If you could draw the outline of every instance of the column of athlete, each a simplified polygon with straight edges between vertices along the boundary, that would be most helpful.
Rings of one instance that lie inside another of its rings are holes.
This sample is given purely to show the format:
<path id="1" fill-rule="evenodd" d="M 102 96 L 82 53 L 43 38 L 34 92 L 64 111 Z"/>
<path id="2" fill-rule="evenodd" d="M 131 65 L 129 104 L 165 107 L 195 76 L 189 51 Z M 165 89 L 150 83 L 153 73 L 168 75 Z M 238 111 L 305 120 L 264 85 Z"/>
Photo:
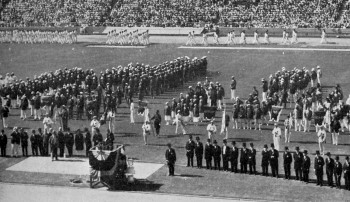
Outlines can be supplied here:
<path id="1" fill-rule="evenodd" d="M 69 43 L 69 44 L 78 42 L 77 41 L 77 35 L 76 31 L 44 31 L 36 30 L 38 31 L 30 30 L 14 30 L 10 31 L 0 31 L 0 43 L 26 43 L 30 44 L 39 43 L 54 43 L 65 44 Z"/>
<path id="2" fill-rule="evenodd" d="M 240 32 L 238 37 L 237 38 L 234 30 L 228 32 L 227 35 L 226 41 L 222 42 L 219 41 L 220 38 L 218 28 L 211 32 L 210 33 L 209 28 L 204 28 L 202 32 L 201 31 L 202 36 L 202 40 L 200 43 L 207 46 L 209 44 L 208 39 L 208 37 L 212 35 L 213 37 L 213 43 L 218 45 L 219 44 L 231 45 L 232 44 L 236 45 L 237 44 L 248 44 L 245 29 Z M 284 29 L 282 33 L 282 37 L 281 44 L 289 45 L 293 44 L 297 44 L 299 43 L 298 38 L 298 32 L 294 28 L 291 33 Z M 271 44 L 270 35 L 269 37 L 269 32 L 267 29 L 263 34 L 263 39 L 264 40 L 260 41 L 260 35 L 258 31 L 259 30 L 255 30 L 251 41 L 250 44 Z M 196 45 L 197 43 L 195 37 L 195 32 L 193 31 L 194 32 L 189 32 L 187 42 L 186 40 L 186 45 Z M 323 29 L 321 33 L 321 39 L 320 43 L 323 44 L 328 43 L 327 38 L 327 34 L 325 30 Z"/>
<path id="3" fill-rule="evenodd" d="M 106 44 L 113 45 L 117 45 L 115 44 L 122 45 L 148 45 L 150 44 L 149 39 L 149 32 L 148 30 L 139 33 L 139 31 L 137 30 L 132 31 L 128 32 L 127 30 L 123 30 L 119 32 L 116 31 L 118 30 L 112 30 L 107 33 L 107 39 Z"/>
<path id="4" fill-rule="evenodd" d="M 0 94 L 5 104 L 2 109 L 6 109 L 19 107 L 21 110 L 20 118 L 27 119 L 27 110 L 30 109 L 30 115 L 36 120 L 40 120 L 43 114 L 50 117 L 56 122 L 58 116 L 62 127 L 65 132 L 68 127 L 68 120 L 73 119 L 76 114 L 76 119 L 82 119 L 84 112 L 90 121 L 93 116 L 100 117 L 101 106 L 104 112 L 102 117 L 106 118 L 107 112 L 111 111 L 115 115 L 117 107 L 121 104 L 124 98 L 127 104 L 131 104 L 133 96 L 137 96 L 139 101 L 142 101 L 146 95 L 155 96 L 184 85 L 184 83 L 196 77 L 205 75 L 207 64 L 205 56 L 201 59 L 185 57 L 180 57 L 172 61 L 163 63 L 155 66 L 151 66 L 137 63 L 136 65 L 130 64 L 126 67 L 119 66 L 101 73 L 99 79 L 96 73 L 92 69 L 84 71 L 80 68 L 66 69 L 60 69 L 54 72 L 47 72 L 36 77 L 32 80 L 27 77 L 26 81 L 19 80 L 4 84 L 0 90 Z M 8 126 L 5 116 L 3 123 L 6 129 Z"/>

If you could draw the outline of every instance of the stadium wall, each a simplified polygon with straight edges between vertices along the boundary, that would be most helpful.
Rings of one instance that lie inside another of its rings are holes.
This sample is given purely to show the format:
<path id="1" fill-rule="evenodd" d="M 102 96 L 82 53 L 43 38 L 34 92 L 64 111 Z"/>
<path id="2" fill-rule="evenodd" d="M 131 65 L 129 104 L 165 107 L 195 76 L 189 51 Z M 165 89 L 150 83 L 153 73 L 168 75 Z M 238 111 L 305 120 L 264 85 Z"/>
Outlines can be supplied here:
<path id="1" fill-rule="evenodd" d="M 201 35 L 202 28 L 196 28 L 186 27 L 182 28 L 176 27 L 168 27 L 164 28 L 160 27 L 87 27 L 85 30 L 85 34 L 101 34 L 103 35 L 107 33 L 112 30 L 117 30 L 117 32 L 124 30 L 133 31 L 137 29 L 142 32 L 148 30 L 150 35 L 169 36 L 187 36 L 189 32 L 194 31 L 197 36 Z M 262 34 L 268 29 L 270 37 L 281 37 L 282 35 L 283 29 L 279 28 L 233 28 L 224 27 L 220 29 L 220 36 L 226 36 L 229 31 L 235 31 L 236 35 L 245 29 L 247 36 L 253 36 L 254 31 L 258 29 L 258 32 Z M 322 29 L 310 28 L 298 28 L 297 31 L 299 37 L 320 37 Z M 345 38 L 350 37 L 350 29 L 326 29 L 326 33 L 328 34 L 328 37 L 340 37 Z M 292 29 L 288 29 L 289 32 L 292 32 Z"/>

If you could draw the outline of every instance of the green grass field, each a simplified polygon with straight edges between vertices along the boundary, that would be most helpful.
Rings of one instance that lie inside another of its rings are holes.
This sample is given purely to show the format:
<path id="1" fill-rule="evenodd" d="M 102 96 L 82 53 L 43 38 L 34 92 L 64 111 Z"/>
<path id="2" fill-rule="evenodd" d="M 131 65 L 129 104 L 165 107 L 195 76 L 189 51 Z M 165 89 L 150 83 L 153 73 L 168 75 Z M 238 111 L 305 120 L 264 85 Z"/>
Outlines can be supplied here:
<path id="1" fill-rule="evenodd" d="M 199 57 L 208 56 L 208 75 L 210 80 L 222 83 L 226 91 L 226 101 L 230 107 L 229 90 L 230 77 L 234 74 L 238 81 L 237 92 L 242 99 L 246 98 L 251 91 L 253 86 L 257 86 L 260 92 L 261 78 L 265 78 L 284 67 L 290 70 L 295 67 L 311 69 L 317 65 L 321 66 L 323 73 L 322 83 L 327 91 L 331 90 L 334 85 L 339 83 L 343 88 L 346 98 L 350 91 L 350 84 L 349 79 L 350 73 L 348 52 L 342 52 L 259 50 L 201 50 L 179 49 L 177 44 L 154 44 L 144 49 L 120 49 L 86 48 L 87 42 L 71 45 L 56 45 L 0 44 L 0 74 L 14 72 L 19 78 L 32 77 L 44 72 L 66 67 L 70 68 L 78 66 L 84 69 L 91 68 L 98 72 L 115 66 L 138 62 L 152 65 L 172 60 L 180 56 Z M 163 192 L 168 193 L 188 194 L 272 200 L 295 201 L 344 201 L 350 199 L 350 192 L 326 187 L 319 188 L 314 183 L 306 184 L 299 182 L 255 176 L 228 173 L 224 172 L 201 170 L 183 167 L 187 162 L 184 146 L 188 136 L 174 135 L 175 127 L 162 124 L 161 137 L 150 137 L 147 147 L 143 143 L 141 126 L 143 117 L 137 117 L 135 125 L 129 125 L 129 111 L 125 102 L 118 111 L 116 141 L 125 144 L 127 155 L 141 161 L 164 163 L 164 154 L 166 147 L 166 143 L 171 142 L 176 150 L 178 158 L 176 170 L 177 177 L 170 178 L 166 176 L 166 167 L 162 168 L 147 179 L 157 185 L 138 190 Z M 68 186 L 67 176 L 5 171 L 6 168 L 25 158 L 8 159 L 0 159 L 0 181 L 7 182 L 32 183 Z M 260 154 L 263 145 L 272 143 L 271 126 L 263 126 L 263 131 L 233 130 L 231 124 L 229 132 L 229 142 L 235 140 L 240 147 L 242 142 L 253 143 L 258 151 L 257 160 L 257 171 L 261 172 L 260 162 L 261 158 Z M 292 150 L 296 146 L 308 150 L 313 161 L 315 150 L 319 150 L 313 126 L 312 132 L 308 133 L 293 132 L 291 141 L 288 145 Z M 344 162 L 344 155 L 350 155 L 350 139 L 349 132 L 341 133 L 339 146 L 330 145 L 331 140 L 329 135 L 325 148 L 333 154 L 341 155 L 341 161 Z M 168 92 L 154 99 L 146 98 L 150 103 L 152 115 L 158 109 L 163 109 L 164 103 L 174 97 L 178 97 L 180 92 L 186 92 L 187 85 L 194 85 L 197 81 L 189 82 L 183 89 L 178 89 L 174 92 Z M 19 120 L 19 110 L 13 110 L 9 119 L 9 126 L 19 126 L 28 129 L 43 127 L 41 122 L 29 120 L 25 121 Z M 200 136 L 203 142 L 208 137 L 205 130 L 207 123 L 203 123 L 198 127 L 191 125 L 187 126 L 188 132 Z M 89 126 L 89 121 L 77 121 L 73 120 L 68 123 L 73 130 Z M 220 130 L 221 120 L 221 110 L 216 115 L 216 124 Z M 223 136 L 218 134 L 215 138 L 222 145 Z M 283 110 L 282 121 L 291 109 Z M 284 174 L 282 167 L 282 157 L 280 157 L 280 174 Z M 310 171 L 310 178 L 315 179 L 314 172 Z M 102 127 L 102 135 L 106 134 L 106 127 Z M 83 155 L 83 152 L 73 152 L 77 155 Z M 5 130 L 9 136 L 11 130 Z M 281 149 L 285 146 L 282 142 Z"/>

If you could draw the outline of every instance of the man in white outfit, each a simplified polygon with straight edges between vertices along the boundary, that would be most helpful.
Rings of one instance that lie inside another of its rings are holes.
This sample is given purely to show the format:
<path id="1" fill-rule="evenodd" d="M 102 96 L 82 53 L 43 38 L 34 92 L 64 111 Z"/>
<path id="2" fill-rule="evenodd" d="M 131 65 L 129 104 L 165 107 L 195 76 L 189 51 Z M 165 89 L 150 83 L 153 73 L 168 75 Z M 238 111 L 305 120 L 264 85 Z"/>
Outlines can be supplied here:
<path id="1" fill-rule="evenodd" d="M 215 125 L 214 124 L 214 120 L 211 120 L 210 125 L 209 123 L 207 127 L 208 135 L 208 139 L 211 139 L 212 140 L 214 135 L 216 134 L 217 129 Z"/>
<path id="2" fill-rule="evenodd" d="M 96 129 L 99 129 L 100 127 L 100 123 L 97 119 L 97 116 L 93 116 L 93 120 L 91 121 L 90 125 L 92 129 L 91 132 L 92 130 L 92 137 L 95 133 L 96 135 Z"/>
<path id="3" fill-rule="evenodd" d="M 49 129 L 52 128 L 52 124 L 54 123 L 51 119 L 48 114 L 46 114 L 43 120 L 44 128 L 44 133 L 48 133 Z"/>
<path id="4" fill-rule="evenodd" d="M 323 156 L 324 154 L 324 145 L 326 138 L 326 132 L 324 127 L 323 124 L 320 128 L 320 129 L 317 134 L 319 146 L 320 151 Z"/>
<path id="5" fill-rule="evenodd" d="M 135 110 L 134 112 L 135 109 L 134 104 L 132 99 L 130 99 L 130 123 L 134 124 L 135 123 L 134 118 Z"/>
<path id="6" fill-rule="evenodd" d="M 279 128 L 277 123 L 274 124 L 274 129 L 272 130 L 274 145 L 275 145 L 275 149 L 279 151 L 280 149 L 281 132 L 281 128 Z"/>
<path id="7" fill-rule="evenodd" d="M 178 129 L 180 125 L 183 133 L 184 136 L 186 133 L 186 129 L 185 131 L 184 125 L 182 119 L 182 117 L 180 113 L 180 110 L 178 110 L 176 115 L 175 118 L 176 128 L 175 132 L 176 136 L 178 133 Z"/>

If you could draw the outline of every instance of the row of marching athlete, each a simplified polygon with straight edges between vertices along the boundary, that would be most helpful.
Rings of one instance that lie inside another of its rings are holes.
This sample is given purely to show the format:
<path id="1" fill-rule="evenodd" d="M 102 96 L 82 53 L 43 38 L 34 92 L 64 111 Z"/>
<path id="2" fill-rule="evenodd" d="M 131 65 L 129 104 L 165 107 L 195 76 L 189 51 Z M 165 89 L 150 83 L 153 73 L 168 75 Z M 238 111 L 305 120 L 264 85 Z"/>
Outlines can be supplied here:
<path id="1" fill-rule="evenodd" d="M 93 116 L 102 117 L 100 111 L 103 108 L 104 113 L 112 111 L 111 117 L 115 117 L 117 107 L 125 100 L 126 104 L 130 106 L 132 98 L 138 94 L 139 100 L 143 100 L 143 97 L 148 95 L 155 96 L 183 85 L 186 82 L 199 76 L 205 75 L 207 67 L 207 62 L 206 57 L 200 58 L 179 57 L 172 61 L 167 61 L 161 64 L 153 66 L 138 63 L 129 65 L 125 67 L 119 66 L 101 73 L 99 79 L 93 69 L 89 69 L 85 71 L 80 68 L 65 69 L 60 69 L 54 72 L 46 72 L 31 79 L 29 77 L 25 80 L 18 79 L 14 74 L 6 75 L 5 79 L 1 80 L 0 95 L 2 99 L 3 107 L 0 111 L 7 111 L 11 108 L 20 108 L 21 111 L 20 118 L 26 120 L 33 118 L 35 120 L 42 120 L 42 114 L 47 114 L 55 120 L 63 117 L 56 116 L 62 111 L 68 111 L 68 115 L 67 119 L 83 119 L 85 114 L 90 121 Z M 5 128 L 9 127 L 6 120 L 8 116 L 4 116 L 3 124 Z M 26 115 L 29 109 L 31 117 Z M 66 126 L 62 128 L 64 130 L 69 127 Z"/>
<path id="2" fill-rule="evenodd" d="M 118 30 L 112 30 L 107 33 L 107 39 L 106 44 L 113 45 L 117 44 L 120 45 L 148 45 L 150 44 L 149 37 L 149 30 L 147 30 L 143 32 L 139 32 L 139 30 L 130 31 L 130 32 L 127 30 L 123 30 L 119 32 L 116 31 Z"/>
<path id="3" fill-rule="evenodd" d="M 227 35 L 226 41 L 222 42 L 219 41 L 220 35 L 219 37 L 220 32 L 218 27 L 217 27 L 213 30 L 208 29 L 210 28 L 204 28 L 202 32 L 201 31 L 202 37 L 202 41 L 199 43 L 206 46 L 209 44 L 208 39 L 209 36 L 213 36 L 213 43 L 216 44 L 223 44 L 227 45 L 236 44 L 248 44 L 245 30 L 241 31 L 239 35 L 239 39 L 238 36 L 237 38 L 234 30 L 228 32 Z M 282 37 L 281 44 L 289 45 L 292 44 L 297 44 L 299 43 L 298 38 L 298 32 L 294 28 L 291 33 L 284 29 L 282 33 Z M 254 33 L 251 43 L 252 44 L 271 44 L 271 42 L 268 29 L 265 31 L 263 35 L 264 37 L 262 42 L 259 38 L 261 34 L 259 34 L 258 30 L 255 30 Z M 195 32 L 193 31 L 188 33 L 188 38 L 186 44 L 187 45 L 196 45 L 197 43 L 195 37 Z M 323 28 L 321 35 L 321 39 L 320 44 L 324 44 L 328 43 L 326 31 Z"/>
<path id="4" fill-rule="evenodd" d="M 44 43 L 50 43 L 69 44 L 76 43 L 77 41 L 77 32 L 76 30 L 72 31 L 64 30 L 66 31 L 47 31 L 35 30 L 37 31 L 31 30 L 11 30 L 9 31 L 0 31 L 0 43 L 23 43 L 27 44 Z"/>
<path id="5" fill-rule="evenodd" d="M 256 162 L 257 149 L 255 149 L 254 144 L 250 142 L 249 149 L 244 141 L 241 148 L 237 146 L 235 141 L 232 141 L 230 147 L 226 139 L 224 139 L 221 148 L 216 140 L 211 143 L 211 139 L 208 139 L 204 146 L 199 137 L 196 137 L 196 142 L 192 140 L 192 136 L 189 134 L 189 140 L 187 141 L 185 146 L 187 159 L 187 167 L 194 167 L 194 157 L 195 155 L 198 169 L 202 168 L 202 161 L 204 156 L 206 169 L 217 170 L 221 170 L 229 172 L 238 173 L 238 164 L 240 167 L 240 173 L 247 174 L 249 169 L 249 174 L 257 175 Z M 332 187 L 341 188 L 341 178 L 343 175 L 346 190 L 350 190 L 350 165 L 349 156 L 345 156 L 343 165 L 338 155 L 333 159 L 330 152 L 327 152 L 325 157 L 321 156 L 320 151 L 316 150 L 314 161 L 312 162 L 306 149 L 301 153 L 299 146 L 295 147 L 295 152 L 291 152 L 286 145 L 283 152 L 283 162 L 284 178 L 290 180 L 291 176 L 292 163 L 294 162 L 295 180 L 299 180 L 304 182 L 309 183 L 309 178 L 310 170 L 314 170 L 316 177 L 316 182 L 318 186 L 323 186 L 324 169 L 326 172 L 328 186 Z M 274 144 L 272 142 L 270 149 L 268 149 L 268 145 L 265 144 L 261 152 L 261 164 L 262 176 L 269 176 L 269 167 L 270 165 L 272 177 L 280 178 L 279 167 L 280 152 L 276 149 Z M 222 161 L 222 168 L 221 165 L 221 159 Z"/>

